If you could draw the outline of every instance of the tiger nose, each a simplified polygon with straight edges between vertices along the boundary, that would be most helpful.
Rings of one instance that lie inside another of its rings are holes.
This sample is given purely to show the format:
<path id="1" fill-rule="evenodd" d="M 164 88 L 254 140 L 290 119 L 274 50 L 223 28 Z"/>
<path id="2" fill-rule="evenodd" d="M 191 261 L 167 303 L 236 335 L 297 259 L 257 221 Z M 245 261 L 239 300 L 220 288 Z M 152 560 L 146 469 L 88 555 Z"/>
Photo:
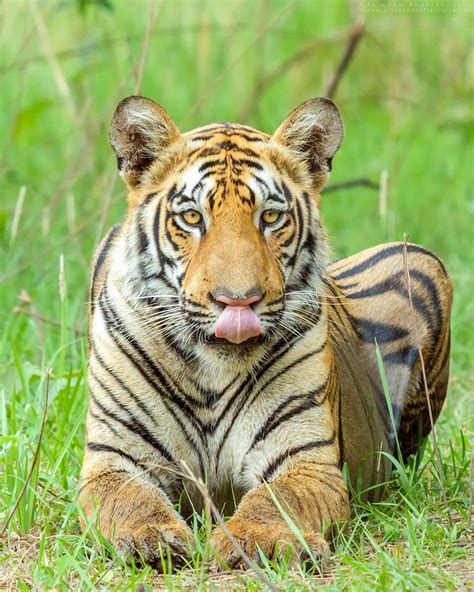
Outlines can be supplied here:
<path id="1" fill-rule="evenodd" d="M 258 302 L 262 300 L 263 295 L 260 291 L 254 290 L 244 295 L 236 294 L 232 294 L 225 290 L 221 290 L 217 289 L 211 293 L 212 297 L 217 301 L 225 304 L 231 306 L 247 306 Z"/>

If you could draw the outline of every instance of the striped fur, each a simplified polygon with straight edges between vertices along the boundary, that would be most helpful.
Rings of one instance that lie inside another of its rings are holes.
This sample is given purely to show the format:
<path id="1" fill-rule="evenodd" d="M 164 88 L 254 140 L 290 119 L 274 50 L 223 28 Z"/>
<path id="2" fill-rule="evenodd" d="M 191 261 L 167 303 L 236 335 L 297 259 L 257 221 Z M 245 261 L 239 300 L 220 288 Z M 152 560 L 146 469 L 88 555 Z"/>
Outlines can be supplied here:
<path id="1" fill-rule="evenodd" d="M 449 366 L 449 319 L 452 287 L 442 264 L 431 252 L 412 244 L 406 248 L 414 308 L 409 308 L 402 243 L 380 245 L 329 265 L 326 235 L 319 214 L 319 192 L 330 171 L 332 158 L 342 139 L 342 124 L 334 104 L 322 99 L 306 102 L 289 116 L 273 136 L 235 124 L 214 124 L 181 135 L 163 110 L 147 99 L 133 97 L 121 103 L 112 123 L 111 140 L 122 175 L 130 190 L 128 215 L 122 224 L 113 228 L 98 247 L 92 271 L 89 370 L 90 401 L 80 499 L 88 517 L 98 508 L 101 530 L 123 554 L 139 553 L 146 562 L 159 563 L 160 549 L 169 548 L 176 561 L 188 557 L 192 536 L 184 518 L 203 504 L 192 483 L 183 480 L 181 460 L 206 481 L 214 500 L 228 515 L 235 511 L 227 526 L 252 558 L 258 559 L 258 547 L 269 556 L 291 544 L 297 557 L 303 552 L 271 499 L 268 484 L 302 530 L 311 549 L 318 555 L 326 553 L 325 525 L 349 517 L 349 495 L 340 470 L 347 464 L 352 482 L 362 484 L 368 499 L 379 499 L 391 468 L 379 451 L 393 451 L 394 432 L 385 401 L 375 355 L 375 340 L 380 346 L 393 399 L 393 408 L 403 455 L 414 453 L 430 428 L 417 344 L 423 352 L 433 413 L 437 418 L 445 397 Z M 265 295 L 255 308 L 263 328 L 262 335 L 237 346 L 215 338 L 212 331 L 221 308 L 210 295 L 218 289 L 242 298 L 258 289 Z M 232 566 L 240 561 L 223 530 L 217 527 L 212 538 L 215 549 Z M 203 214 L 199 227 L 185 226 L 179 212 L 191 207 Z M 260 213 L 267 208 L 281 210 L 281 218 L 272 228 L 262 226 Z M 181 514 L 172 505 L 180 500 Z"/>

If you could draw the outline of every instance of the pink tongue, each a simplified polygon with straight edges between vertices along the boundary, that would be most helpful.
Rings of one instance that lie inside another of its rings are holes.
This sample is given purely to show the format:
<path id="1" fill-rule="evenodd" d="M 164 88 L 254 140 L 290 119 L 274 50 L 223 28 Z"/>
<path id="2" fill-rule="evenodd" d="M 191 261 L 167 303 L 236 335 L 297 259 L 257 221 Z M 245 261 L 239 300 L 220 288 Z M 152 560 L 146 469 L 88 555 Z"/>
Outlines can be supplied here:
<path id="1" fill-rule="evenodd" d="M 233 306 L 227 305 L 217 320 L 215 328 L 215 336 L 219 338 L 223 338 L 232 343 L 239 344 L 252 337 L 259 335 L 261 331 L 260 321 L 258 317 L 249 305 L 243 306 Z"/>

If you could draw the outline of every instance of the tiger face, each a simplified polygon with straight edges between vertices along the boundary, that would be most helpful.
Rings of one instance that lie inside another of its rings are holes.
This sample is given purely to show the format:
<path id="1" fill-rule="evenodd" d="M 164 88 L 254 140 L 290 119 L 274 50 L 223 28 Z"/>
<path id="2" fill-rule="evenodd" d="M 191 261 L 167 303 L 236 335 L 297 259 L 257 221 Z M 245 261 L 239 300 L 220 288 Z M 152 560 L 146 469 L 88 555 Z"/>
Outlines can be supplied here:
<path id="1" fill-rule="evenodd" d="M 337 108 L 328 99 L 314 99 L 304 103 L 288 116 L 272 136 L 244 126 L 226 123 L 207 126 L 182 134 L 161 107 L 152 101 L 141 97 L 130 97 L 119 104 L 111 124 L 110 141 L 115 151 L 120 172 L 129 188 L 129 217 L 133 240 L 127 247 L 128 266 L 125 281 L 129 297 L 154 308 L 153 319 L 161 311 L 160 326 L 164 335 L 183 348 L 190 347 L 204 355 L 244 355 L 273 340 L 298 331 L 318 314 L 318 295 L 326 259 L 326 238 L 319 214 L 319 192 L 331 171 L 331 160 L 343 140 L 343 127 Z"/>

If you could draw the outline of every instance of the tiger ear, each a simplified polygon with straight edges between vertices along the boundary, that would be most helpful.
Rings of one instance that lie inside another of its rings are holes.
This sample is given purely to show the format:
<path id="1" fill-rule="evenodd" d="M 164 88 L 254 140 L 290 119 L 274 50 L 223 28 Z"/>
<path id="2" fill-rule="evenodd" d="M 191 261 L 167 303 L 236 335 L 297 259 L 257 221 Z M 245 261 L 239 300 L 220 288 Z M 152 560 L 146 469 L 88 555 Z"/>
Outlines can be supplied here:
<path id="1" fill-rule="evenodd" d="M 288 148 L 306 164 L 316 187 L 320 189 L 326 180 L 331 170 L 332 159 L 342 143 L 344 132 L 343 123 L 336 105 L 330 100 L 326 98 L 314 98 L 304 102 L 288 115 L 273 135 L 274 140 Z"/>
<path id="2" fill-rule="evenodd" d="M 167 148 L 181 133 L 164 109 L 152 100 L 139 96 L 132 96 L 122 100 L 117 107 L 112 120 L 109 132 L 109 141 L 116 155 L 119 172 L 130 189 L 136 188 L 139 184 L 143 173 L 153 161 L 159 158 L 161 152 Z"/>

